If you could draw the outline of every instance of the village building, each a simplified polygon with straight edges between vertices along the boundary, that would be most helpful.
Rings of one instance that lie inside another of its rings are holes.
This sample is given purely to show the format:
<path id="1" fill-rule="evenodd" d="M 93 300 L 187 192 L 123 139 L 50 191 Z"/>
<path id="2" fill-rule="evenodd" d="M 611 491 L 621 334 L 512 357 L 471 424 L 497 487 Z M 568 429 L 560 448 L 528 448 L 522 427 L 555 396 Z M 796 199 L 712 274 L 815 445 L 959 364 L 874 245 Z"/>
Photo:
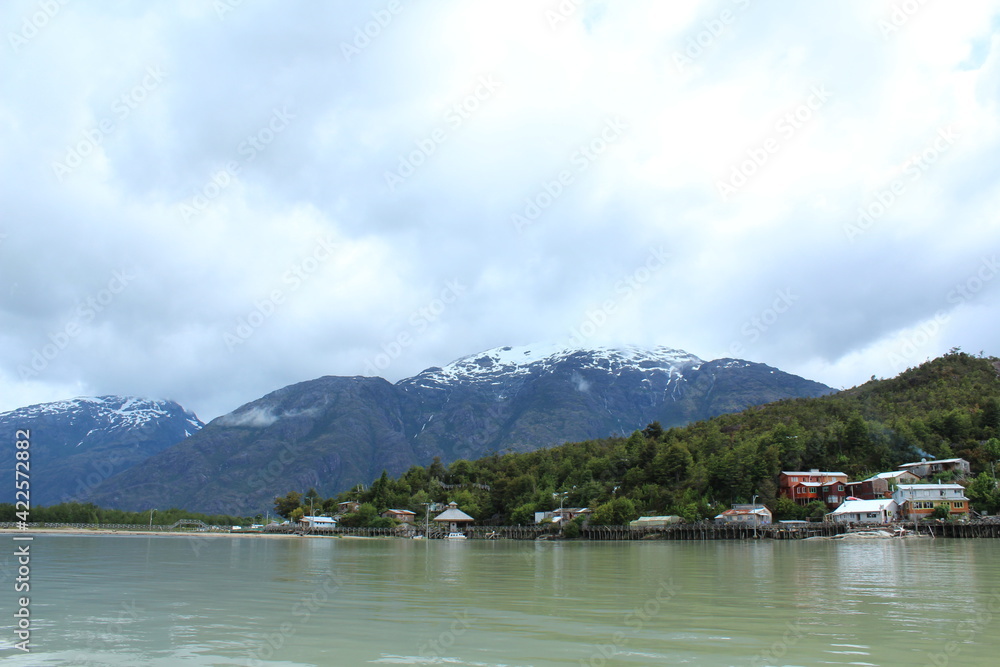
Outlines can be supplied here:
<path id="1" fill-rule="evenodd" d="M 405 523 L 413 523 L 417 514 L 411 510 L 389 509 L 381 513 L 380 517 L 393 519 Z"/>
<path id="2" fill-rule="evenodd" d="M 818 500 L 825 503 L 829 509 L 833 510 L 841 504 L 847 496 L 845 486 L 849 477 L 843 472 L 827 472 L 813 469 L 807 472 L 801 471 L 782 471 L 779 476 L 779 497 L 788 498 L 803 506 L 813 501 Z"/>
<path id="3" fill-rule="evenodd" d="M 909 470 L 897 470 L 887 472 L 879 473 L 869 478 L 866 481 L 870 480 L 881 479 L 886 481 L 889 487 L 890 495 L 897 485 L 902 484 L 910 484 L 920 482 L 920 477 Z"/>
<path id="4" fill-rule="evenodd" d="M 971 474 L 970 462 L 960 458 L 952 458 L 950 459 L 928 461 L 925 459 L 919 462 L 907 463 L 899 466 L 899 469 L 908 471 L 921 478 L 926 478 L 939 473 L 946 472 L 954 472 L 958 478 L 965 478 Z"/>
<path id="5" fill-rule="evenodd" d="M 436 516 L 433 520 L 443 527 L 447 526 L 449 533 L 454 533 L 461 532 L 464 527 L 474 522 L 472 517 L 458 509 L 456 503 L 452 502 L 448 504 L 448 509 Z"/>
<path id="6" fill-rule="evenodd" d="M 867 523 L 884 524 L 899 520 L 899 505 L 895 500 L 882 498 L 868 499 L 846 500 L 835 510 L 824 517 L 825 521 L 837 523 L 855 523 L 862 524 Z"/>
<path id="7" fill-rule="evenodd" d="M 360 507 L 360 503 L 355 501 L 345 501 L 337 504 L 338 509 L 336 510 L 340 514 L 345 514 L 358 512 Z"/>
<path id="8" fill-rule="evenodd" d="M 534 512 L 535 523 L 538 524 L 548 522 L 559 523 L 568 522 L 580 516 L 589 518 L 593 511 L 588 508 L 560 508 L 555 510 L 538 512 Z"/>
<path id="9" fill-rule="evenodd" d="M 905 519 L 913 521 L 929 518 L 937 506 L 942 505 L 948 508 L 951 518 L 964 519 L 968 517 L 970 508 L 962 486 L 957 484 L 900 484 L 894 493 L 893 498 L 899 506 L 900 512 Z"/>
<path id="10" fill-rule="evenodd" d="M 759 504 L 736 504 L 730 509 L 723 512 L 715 517 L 716 522 L 721 523 L 736 523 L 752 525 L 768 525 L 772 523 L 772 513 L 766 506 Z"/>
<path id="11" fill-rule="evenodd" d="M 891 493 L 888 481 L 883 478 L 874 477 L 865 480 L 853 482 L 849 482 L 845 484 L 846 500 L 853 498 L 859 500 L 870 500 L 891 498 Z"/>
<path id="12" fill-rule="evenodd" d="M 303 516 L 299 523 L 299 525 L 305 528 L 331 528 L 337 526 L 337 520 L 331 517 L 319 516 Z"/>
<path id="13" fill-rule="evenodd" d="M 630 528 L 636 529 L 641 528 L 659 528 L 681 523 L 683 519 L 676 515 L 666 515 L 664 516 L 645 516 L 637 518 L 629 523 Z"/>

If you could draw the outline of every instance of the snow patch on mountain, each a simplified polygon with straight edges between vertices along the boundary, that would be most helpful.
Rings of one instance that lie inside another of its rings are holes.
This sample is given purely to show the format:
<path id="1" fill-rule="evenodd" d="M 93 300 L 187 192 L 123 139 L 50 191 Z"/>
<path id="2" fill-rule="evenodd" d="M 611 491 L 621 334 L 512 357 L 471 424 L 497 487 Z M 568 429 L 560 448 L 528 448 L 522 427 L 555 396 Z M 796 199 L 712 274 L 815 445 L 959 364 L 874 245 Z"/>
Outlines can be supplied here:
<path id="1" fill-rule="evenodd" d="M 96 397 L 85 397 L 28 406 L 11 411 L 0 413 L 0 420 L 15 418 L 24 420 L 42 417 L 69 415 L 71 420 L 78 415 L 88 415 L 112 429 L 130 429 L 139 428 L 167 417 L 181 407 L 171 402 L 130 396 L 107 395 Z M 201 429 L 203 424 L 192 412 L 183 411 L 193 432 Z"/>
<path id="2" fill-rule="evenodd" d="M 569 360 L 579 364 L 580 369 L 600 369 L 616 375 L 625 370 L 637 370 L 647 372 L 664 372 L 674 377 L 683 377 L 683 371 L 689 369 L 697 370 L 705 361 L 684 351 L 666 347 L 644 348 L 636 346 L 577 348 L 548 344 L 527 346 L 505 346 L 462 357 L 441 368 L 433 367 L 399 383 L 426 386 L 430 383 L 441 385 L 460 381 L 493 382 L 499 375 L 508 378 L 552 370 L 556 365 Z"/>

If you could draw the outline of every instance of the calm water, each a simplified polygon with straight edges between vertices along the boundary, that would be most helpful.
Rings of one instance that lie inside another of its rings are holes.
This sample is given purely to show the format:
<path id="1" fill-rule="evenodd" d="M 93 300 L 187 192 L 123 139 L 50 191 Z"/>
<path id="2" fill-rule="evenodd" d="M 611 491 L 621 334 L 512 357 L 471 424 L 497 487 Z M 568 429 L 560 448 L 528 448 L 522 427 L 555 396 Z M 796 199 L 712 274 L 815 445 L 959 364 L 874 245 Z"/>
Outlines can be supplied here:
<path id="1" fill-rule="evenodd" d="M 1000 659 L 1000 544 L 994 541 L 825 542 L 589 543 L 230 538 L 222 537 L 37 536 L 32 544 L 33 652 L 27 656 L 14 652 L 10 619 L 15 597 L 9 566 L 3 569 L 1 657 L 10 665 L 260 665 L 295 667 L 308 665 L 764 665 L 995 665 Z"/>

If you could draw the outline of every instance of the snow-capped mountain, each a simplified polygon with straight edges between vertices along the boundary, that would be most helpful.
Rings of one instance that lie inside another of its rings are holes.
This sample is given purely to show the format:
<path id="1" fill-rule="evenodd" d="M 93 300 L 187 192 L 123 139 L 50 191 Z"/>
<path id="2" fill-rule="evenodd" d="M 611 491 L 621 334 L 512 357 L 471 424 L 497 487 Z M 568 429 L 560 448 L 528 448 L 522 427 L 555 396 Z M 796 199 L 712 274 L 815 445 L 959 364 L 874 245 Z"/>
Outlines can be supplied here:
<path id="1" fill-rule="evenodd" d="M 28 406 L 0 414 L 0 431 L 13 437 L 16 430 L 30 429 L 31 499 L 35 505 L 48 505 L 71 500 L 85 500 L 98 484 L 199 431 L 204 425 L 195 415 L 173 402 L 125 396 L 103 396 L 82 398 Z M 11 448 L 3 459 L 3 468 L 13 476 L 14 458 Z"/>
<path id="2" fill-rule="evenodd" d="M 582 370 L 591 368 L 617 373 L 627 370 L 681 375 L 688 368 L 698 369 L 704 362 L 697 357 L 681 350 L 663 347 L 648 349 L 635 346 L 582 348 L 569 348 L 553 345 L 506 346 L 463 357 L 442 368 L 430 368 L 400 383 L 422 386 L 443 385 L 458 382 L 489 383 L 505 383 L 522 376 L 550 372 L 564 362 L 574 360 Z"/>
<path id="3" fill-rule="evenodd" d="M 733 359 L 706 361 L 678 349 L 630 347 L 571 349 L 549 346 L 503 347 L 465 357 L 392 384 L 379 377 L 324 377 L 282 388 L 215 420 L 188 439 L 98 486 L 89 499 L 101 505 L 136 509 L 141 503 L 223 513 L 257 512 L 268 508 L 277 494 L 314 487 L 326 496 L 375 479 L 384 469 L 394 475 L 438 457 L 444 462 L 477 458 L 492 452 L 533 450 L 566 442 L 629 434 L 656 420 L 669 427 L 785 398 L 823 395 L 832 389 L 764 365 Z"/>

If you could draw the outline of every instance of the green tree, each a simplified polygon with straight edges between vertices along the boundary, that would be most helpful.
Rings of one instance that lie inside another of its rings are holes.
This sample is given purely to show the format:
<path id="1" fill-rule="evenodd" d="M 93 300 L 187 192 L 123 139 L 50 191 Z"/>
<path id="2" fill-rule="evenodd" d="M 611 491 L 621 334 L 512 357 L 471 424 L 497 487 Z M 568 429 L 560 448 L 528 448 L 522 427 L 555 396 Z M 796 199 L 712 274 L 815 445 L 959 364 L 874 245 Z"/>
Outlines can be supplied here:
<path id="1" fill-rule="evenodd" d="M 301 507 L 297 507 L 288 514 L 288 519 L 293 522 L 300 522 L 305 515 L 305 510 Z"/>
<path id="2" fill-rule="evenodd" d="M 829 511 L 826 505 L 821 501 L 817 500 L 813 500 L 803 508 L 803 514 L 805 518 L 816 520 L 822 520 Z"/>
<path id="3" fill-rule="evenodd" d="M 664 436 L 664 431 L 659 421 L 653 421 L 642 431 L 642 435 L 648 440 L 653 441 L 658 441 Z"/>
<path id="4" fill-rule="evenodd" d="M 595 509 L 591 518 L 591 523 L 598 525 L 624 525 L 637 518 L 639 515 L 632 500 L 625 497 L 618 497 L 610 502 L 600 505 Z"/>
<path id="5" fill-rule="evenodd" d="M 950 519 L 951 515 L 950 508 L 947 503 L 939 503 L 934 509 L 930 516 L 931 518 L 936 519 L 941 519 L 946 520 Z"/>
<path id="6" fill-rule="evenodd" d="M 773 512 L 774 521 L 785 520 L 802 520 L 806 518 L 806 513 L 803 507 L 799 505 L 789 498 L 780 498 L 775 501 Z"/>
<path id="7" fill-rule="evenodd" d="M 655 456 L 652 462 L 652 468 L 655 481 L 663 485 L 679 483 L 686 475 L 693 462 L 693 458 L 687 447 L 681 444 L 674 443 Z"/>
<path id="8" fill-rule="evenodd" d="M 287 519 L 293 511 L 301 506 L 302 494 L 294 491 L 290 491 L 283 497 L 276 498 L 274 504 L 275 511 L 278 515 Z"/>
<path id="9" fill-rule="evenodd" d="M 977 476 L 967 488 L 965 492 L 975 510 L 984 514 L 996 514 L 1000 507 L 1000 493 L 995 478 L 983 471 Z"/>

